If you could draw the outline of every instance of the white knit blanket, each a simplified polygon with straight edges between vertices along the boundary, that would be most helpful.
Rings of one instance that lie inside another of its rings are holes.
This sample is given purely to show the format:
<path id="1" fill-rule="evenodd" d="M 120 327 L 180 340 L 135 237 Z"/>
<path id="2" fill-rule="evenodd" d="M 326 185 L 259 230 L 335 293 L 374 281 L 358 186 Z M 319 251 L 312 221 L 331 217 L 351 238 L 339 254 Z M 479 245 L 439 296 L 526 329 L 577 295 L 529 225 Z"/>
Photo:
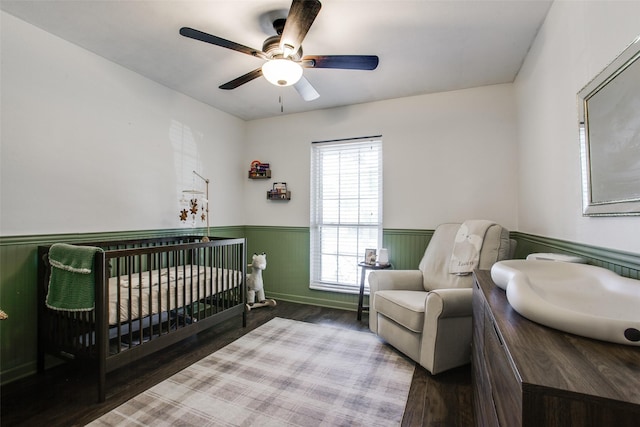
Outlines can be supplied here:
<path id="1" fill-rule="evenodd" d="M 480 257 L 480 253 L 486 232 L 495 222 L 485 220 L 466 220 L 460 227 L 456 235 L 455 241 L 450 261 L 449 270 L 450 274 L 464 275 L 468 275 L 477 267 Z"/>

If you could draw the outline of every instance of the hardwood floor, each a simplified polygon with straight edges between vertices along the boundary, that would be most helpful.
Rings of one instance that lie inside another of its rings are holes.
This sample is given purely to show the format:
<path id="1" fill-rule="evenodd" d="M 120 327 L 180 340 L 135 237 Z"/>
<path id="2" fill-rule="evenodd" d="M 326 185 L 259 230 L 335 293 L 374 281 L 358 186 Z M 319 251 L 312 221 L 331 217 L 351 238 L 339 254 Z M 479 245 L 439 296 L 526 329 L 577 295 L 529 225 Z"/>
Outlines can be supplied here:
<path id="1" fill-rule="evenodd" d="M 49 370 L 42 375 L 35 375 L 1 387 L 0 420 L 2 426 L 67 426 L 84 425 L 128 400 L 143 391 L 238 338 L 274 317 L 279 317 L 364 331 L 368 331 L 367 317 L 358 323 L 355 312 L 278 301 L 277 307 L 257 309 L 248 313 L 247 327 L 242 329 L 240 318 L 232 319 L 172 346 L 152 356 L 111 373 L 107 377 L 107 397 L 105 402 L 97 404 L 97 393 L 94 374 L 88 369 L 82 369 L 66 364 Z M 402 424 L 404 426 L 473 426 L 470 365 L 436 375 L 432 376 L 420 366 L 416 367 Z"/>

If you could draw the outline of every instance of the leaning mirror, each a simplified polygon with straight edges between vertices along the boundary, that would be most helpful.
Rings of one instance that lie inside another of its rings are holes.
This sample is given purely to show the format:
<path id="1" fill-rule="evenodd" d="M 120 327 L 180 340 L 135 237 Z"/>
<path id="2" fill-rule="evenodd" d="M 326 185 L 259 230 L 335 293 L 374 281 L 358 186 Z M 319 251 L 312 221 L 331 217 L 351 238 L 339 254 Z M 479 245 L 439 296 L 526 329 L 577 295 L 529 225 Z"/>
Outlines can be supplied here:
<path id="1" fill-rule="evenodd" d="M 640 35 L 610 64 L 578 93 L 579 116 L 583 182 L 583 214 L 589 216 L 640 215 Z"/>

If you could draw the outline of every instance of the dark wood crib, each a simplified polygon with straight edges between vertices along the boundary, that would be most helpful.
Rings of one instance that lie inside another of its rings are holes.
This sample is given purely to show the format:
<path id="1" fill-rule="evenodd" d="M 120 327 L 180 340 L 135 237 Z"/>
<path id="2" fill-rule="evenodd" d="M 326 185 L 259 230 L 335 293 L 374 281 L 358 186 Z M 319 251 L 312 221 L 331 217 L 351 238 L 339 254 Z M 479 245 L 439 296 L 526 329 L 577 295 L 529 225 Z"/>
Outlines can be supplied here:
<path id="1" fill-rule="evenodd" d="M 62 311 L 49 308 L 46 303 L 51 271 L 48 255 L 51 245 L 38 247 L 38 372 L 45 371 L 45 354 L 50 354 L 66 360 L 89 361 L 96 364 L 99 402 L 105 400 L 106 374 L 237 315 L 242 317 L 242 325 L 246 326 L 245 300 L 246 255 L 244 239 L 213 239 L 203 242 L 201 236 L 180 236 L 118 241 L 72 243 L 76 245 L 100 247 L 104 251 L 95 253 L 95 308 L 89 311 Z"/>

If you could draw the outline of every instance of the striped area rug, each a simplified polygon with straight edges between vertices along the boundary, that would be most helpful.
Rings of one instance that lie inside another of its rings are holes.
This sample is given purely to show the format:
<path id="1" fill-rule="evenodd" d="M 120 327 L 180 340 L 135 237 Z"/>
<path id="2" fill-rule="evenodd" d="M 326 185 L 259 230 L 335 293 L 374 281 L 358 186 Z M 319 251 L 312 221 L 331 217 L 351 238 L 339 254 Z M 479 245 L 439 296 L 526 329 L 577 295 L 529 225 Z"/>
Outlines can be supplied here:
<path id="1" fill-rule="evenodd" d="M 349 330 L 279 318 L 275 318 L 223 348 L 151 388 L 91 423 L 90 426 L 176 426 L 400 426 L 414 370 L 414 364 L 369 333 Z"/>

